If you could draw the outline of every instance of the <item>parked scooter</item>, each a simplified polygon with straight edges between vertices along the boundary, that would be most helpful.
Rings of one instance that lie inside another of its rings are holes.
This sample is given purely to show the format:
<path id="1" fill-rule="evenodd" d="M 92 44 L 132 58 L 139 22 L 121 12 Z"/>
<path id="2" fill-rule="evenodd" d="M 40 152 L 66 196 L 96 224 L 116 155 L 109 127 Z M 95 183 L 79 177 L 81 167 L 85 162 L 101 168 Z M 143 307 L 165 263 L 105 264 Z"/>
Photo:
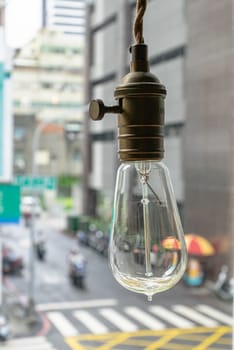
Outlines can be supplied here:
<path id="1" fill-rule="evenodd" d="M 229 280 L 228 275 L 228 266 L 224 265 L 225 266 L 222 266 L 221 270 L 218 276 L 218 278 L 215 284 L 214 291 L 217 296 L 221 299 L 225 301 L 232 301 L 234 296 L 234 281 L 233 279 Z"/>
<path id="2" fill-rule="evenodd" d="M 6 319 L 3 315 L 0 314 L 0 341 L 7 341 L 10 335 L 10 332 L 8 323 Z"/>
<path id="3" fill-rule="evenodd" d="M 79 250 L 74 248 L 74 249 L 71 250 L 69 257 L 69 276 L 71 280 L 74 285 L 80 288 L 84 288 L 84 281 L 86 273 L 86 260 L 83 255 L 79 252 Z"/>

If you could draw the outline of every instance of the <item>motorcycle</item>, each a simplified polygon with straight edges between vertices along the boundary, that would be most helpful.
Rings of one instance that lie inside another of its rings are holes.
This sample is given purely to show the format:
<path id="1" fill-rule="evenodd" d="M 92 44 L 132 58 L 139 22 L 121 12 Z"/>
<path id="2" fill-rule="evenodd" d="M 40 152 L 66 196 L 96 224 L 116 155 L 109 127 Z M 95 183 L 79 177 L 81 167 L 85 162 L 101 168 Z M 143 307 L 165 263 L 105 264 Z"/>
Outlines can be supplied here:
<path id="1" fill-rule="evenodd" d="M 84 288 L 84 282 L 86 271 L 86 261 L 82 254 L 75 253 L 75 254 L 72 253 L 69 259 L 69 276 L 71 280 L 74 285 L 80 288 Z"/>
<path id="2" fill-rule="evenodd" d="M 214 291 L 217 296 L 221 299 L 225 301 L 232 301 L 234 296 L 234 281 L 233 279 L 229 280 L 228 275 L 228 267 L 225 265 L 223 265 L 219 274 L 217 280 L 214 287 Z"/>
<path id="3" fill-rule="evenodd" d="M 46 242 L 44 234 L 40 231 L 37 234 L 35 242 L 35 249 L 37 256 L 39 260 L 43 261 L 45 260 L 46 252 Z"/>
<path id="4" fill-rule="evenodd" d="M 0 341 L 7 341 L 9 337 L 10 333 L 9 327 L 6 319 L 3 315 L 0 315 Z"/>
<path id="5" fill-rule="evenodd" d="M 45 243 L 43 242 L 39 242 L 41 243 L 37 243 L 36 246 L 36 250 L 37 256 L 39 260 L 44 261 L 45 259 L 46 251 L 45 247 Z"/>

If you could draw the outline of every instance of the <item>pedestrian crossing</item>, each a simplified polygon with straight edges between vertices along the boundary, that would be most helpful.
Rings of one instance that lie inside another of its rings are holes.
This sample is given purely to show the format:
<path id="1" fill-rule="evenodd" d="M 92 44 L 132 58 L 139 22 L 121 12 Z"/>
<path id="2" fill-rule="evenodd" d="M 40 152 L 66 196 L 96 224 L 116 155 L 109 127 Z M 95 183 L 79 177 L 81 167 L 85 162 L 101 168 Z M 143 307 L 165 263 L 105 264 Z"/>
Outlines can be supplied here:
<path id="1" fill-rule="evenodd" d="M 86 326 L 89 331 L 94 334 L 103 334 L 108 333 L 108 327 L 107 327 L 91 314 L 89 312 L 80 310 L 75 312 L 74 313 L 75 318 Z"/>
<path id="2" fill-rule="evenodd" d="M 204 327 L 211 328 L 223 325 L 233 326 L 233 320 L 231 316 L 211 306 L 203 304 L 196 305 L 192 307 L 178 304 L 168 307 L 151 305 L 147 306 L 143 309 L 139 307 L 132 306 L 120 307 L 105 307 L 89 309 L 70 310 L 60 311 L 51 311 L 46 314 L 51 323 L 63 337 L 72 337 L 84 334 L 103 334 L 115 332 L 135 332 L 139 330 L 161 330 L 169 328 L 179 328 L 184 329 L 198 327 Z"/>
<path id="3" fill-rule="evenodd" d="M 14 339 L 1 344 L 0 346 L 1 350 L 56 350 L 54 346 L 48 342 L 48 340 L 44 337 L 32 337 L 28 338 Z"/>

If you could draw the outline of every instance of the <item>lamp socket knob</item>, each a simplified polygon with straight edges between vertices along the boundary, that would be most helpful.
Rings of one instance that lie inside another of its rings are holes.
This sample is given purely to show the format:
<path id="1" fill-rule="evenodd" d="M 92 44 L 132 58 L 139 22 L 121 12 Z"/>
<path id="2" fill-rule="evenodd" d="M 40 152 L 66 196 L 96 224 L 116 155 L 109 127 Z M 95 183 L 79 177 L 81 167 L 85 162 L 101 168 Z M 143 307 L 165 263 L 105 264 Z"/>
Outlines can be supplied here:
<path id="1" fill-rule="evenodd" d="M 96 121 L 98 120 L 102 120 L 105 114 L 108 113 L 112 113 L 117 114 L 122 113 L 122 109 L 119 105 L 113 106 L 105 106 L 104 102 L 102 100 L 98 99 L 94 100 L 92 100 L 89 107 L 89 113 L 91 118 Z"/>

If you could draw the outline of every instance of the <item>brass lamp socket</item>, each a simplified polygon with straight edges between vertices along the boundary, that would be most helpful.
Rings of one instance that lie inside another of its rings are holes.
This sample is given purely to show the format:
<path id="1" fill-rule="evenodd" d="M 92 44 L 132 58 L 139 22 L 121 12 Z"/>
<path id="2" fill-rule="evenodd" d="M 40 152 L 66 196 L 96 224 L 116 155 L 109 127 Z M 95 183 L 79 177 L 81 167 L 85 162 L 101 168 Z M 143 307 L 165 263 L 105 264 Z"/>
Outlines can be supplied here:
<path id="1" fill-rule="evenodd" d="M 150 160 L 161 160 L 164 155 L 164 102 L 166 95 L 166 89 L 154 75 L 149 72 L 149 66 L 147 56 L 147 46 L 144 44 L 137 44 L 131 47 L 130 51 L 132 55 L 131 70 L 122 80 L 120 84 L 115 90 L 114 96 L 118 102 L 118 106 L 110 107 L 105 107 L 101 100 L 91 101 L 90 110 L 91 118 L 97 120 L 102 118 L 106 112 L 114 113 L 118 113 L 118 124 L 119 158 L 123 161 Z"/>

